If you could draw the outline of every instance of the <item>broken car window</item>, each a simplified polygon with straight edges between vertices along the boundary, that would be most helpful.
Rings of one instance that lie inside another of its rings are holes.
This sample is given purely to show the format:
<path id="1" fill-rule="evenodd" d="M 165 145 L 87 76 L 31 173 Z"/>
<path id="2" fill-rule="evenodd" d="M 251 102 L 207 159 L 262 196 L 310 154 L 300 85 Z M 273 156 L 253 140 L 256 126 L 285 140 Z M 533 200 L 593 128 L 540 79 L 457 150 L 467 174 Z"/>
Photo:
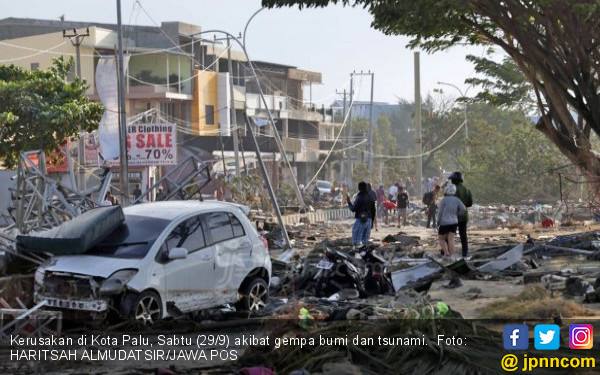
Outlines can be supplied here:
<path id="1" fill-rule="evenodd" d="M 126 215 L 125 222 L 116 229 L 102 241 L 90 249 L 86 253 L 90 255 L 95 255 L 122 258 L 133 258 L 140 259 L 145 256 L 160 234 L 169 223 L 169 220 L 149 217 Z"/>

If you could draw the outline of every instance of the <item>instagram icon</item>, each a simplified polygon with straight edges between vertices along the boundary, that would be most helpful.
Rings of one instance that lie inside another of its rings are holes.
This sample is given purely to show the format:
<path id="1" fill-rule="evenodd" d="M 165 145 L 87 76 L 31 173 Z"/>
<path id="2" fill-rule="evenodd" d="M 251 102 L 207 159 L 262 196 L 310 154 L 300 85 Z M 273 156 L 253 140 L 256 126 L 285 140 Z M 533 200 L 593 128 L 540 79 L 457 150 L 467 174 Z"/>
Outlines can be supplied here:
<path id="1" fill-rule="evenodd" d="M 593 345 L 593 326 L 589 324 L 576 324 L 570 325 L 569 332 L 569 345 L 571 349 L 592 349 Z"/>

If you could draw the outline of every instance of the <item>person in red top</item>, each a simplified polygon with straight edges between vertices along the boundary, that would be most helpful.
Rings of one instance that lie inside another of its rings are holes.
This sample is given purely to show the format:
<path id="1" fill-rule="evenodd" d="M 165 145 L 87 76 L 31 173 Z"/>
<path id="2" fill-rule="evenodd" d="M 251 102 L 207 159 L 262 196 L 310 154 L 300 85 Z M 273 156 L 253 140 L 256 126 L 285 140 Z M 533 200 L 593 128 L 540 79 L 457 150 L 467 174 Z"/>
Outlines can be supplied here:
<path id="1" fill-rule="evenodd" d="M 394 210 L 396 208 L 396 204 L 394 202 L 387 200 L 385 200 L 382 205 L 383 205 L 383 210 L 382 214 L 384 219 L 384 223 L 387 225 L 388 225 L 389 219 L 389 212 L 390 210 Z"/>

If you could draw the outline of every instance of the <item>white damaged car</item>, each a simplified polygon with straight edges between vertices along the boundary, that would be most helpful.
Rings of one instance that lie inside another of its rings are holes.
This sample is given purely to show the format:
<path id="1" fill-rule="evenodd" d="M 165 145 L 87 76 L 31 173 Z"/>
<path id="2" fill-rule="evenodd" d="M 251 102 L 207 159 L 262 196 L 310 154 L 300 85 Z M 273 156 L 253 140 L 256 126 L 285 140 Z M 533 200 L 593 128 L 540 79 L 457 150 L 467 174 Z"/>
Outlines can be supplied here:
<path id="1" fill-rule="evenodd" d="M 271 270 L 271 264 L 266 242 L 256 231 L 247 217 L 248 207 L 224 202 L 168 201 L 134 205 L 123 209 L 125 221 L 106 238 L 82 254 L 55 256 L 38 268 L 35 274 L 35 303 L 46 300 L 49 307 L 81 314 L 90 314 L 95 318 L 104 319 L 111 310 L 124 318 L 136 319 L 148 324 L 171 315 L 211 308 L 230 303 L 237 303 L 244 310 L 259 310 L 267 304 Z"/>

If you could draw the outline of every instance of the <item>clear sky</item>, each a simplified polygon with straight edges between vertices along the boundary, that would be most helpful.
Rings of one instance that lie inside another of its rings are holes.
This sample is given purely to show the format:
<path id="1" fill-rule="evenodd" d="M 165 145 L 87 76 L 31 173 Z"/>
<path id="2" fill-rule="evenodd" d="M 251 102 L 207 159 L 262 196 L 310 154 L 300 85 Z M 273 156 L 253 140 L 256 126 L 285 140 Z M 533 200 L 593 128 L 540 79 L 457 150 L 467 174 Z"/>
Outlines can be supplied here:
<path id="1" fill-rule="evenodd" d="M 375 88 L 374 96 L 376 101 L 396 102 L 398 97 L 412 101 L 414 97 L 413 51 L 406 48 L 407 38 L 399 36 L 386 36 L 370 27 L 371 17 L 365 9 L 336 6 L 330 6 L 326 8 L 310 9 L 285 8 L 264 10 L 256 16 L 249 26 L 247 37 L 247 48 L 252 59 L 292 65 L 305 69 L 321 72 L 323 76 L 323 85 L 313 85 L 312 101 L 328 105 L 336 98 L 335 90 L 349 89 L 349 75 L 351 71 L 370 70 L 375 73 Z M 124 24 L 151 25 L 165 21 L 181 21 L 199 25 L 205 30 L 217 28 L 236 34 L 242 32 L 249 17 L 261 7 L 260 0 L 138 0 L 144 10 L 140 9 L 134 0 L 122 0 L 122 18 Z M 50 19 L 58 19 L 63 14 L 68 21 L 89 21 L 116 23 L 116 0 L 19 0 L 7 2 L 0 9 L 0 18 L 11 17 Z M 473 66 L 464 59 L 466 54 L 482 55 L 483 47 L 457 47 L 449 51 L 432 54 L 421 53 L 421 92 L 423 97 L 439 87 L 438 80 L 458 85 L 463 91 L 467 89 L 464 79 L 474 74 Z M 358 100 L 369 100 L 370 80 L 364 78 L 358 90 Z M 450 96 L 458 96 L 458 91 L 447 86 L 443 91 Z"/>

